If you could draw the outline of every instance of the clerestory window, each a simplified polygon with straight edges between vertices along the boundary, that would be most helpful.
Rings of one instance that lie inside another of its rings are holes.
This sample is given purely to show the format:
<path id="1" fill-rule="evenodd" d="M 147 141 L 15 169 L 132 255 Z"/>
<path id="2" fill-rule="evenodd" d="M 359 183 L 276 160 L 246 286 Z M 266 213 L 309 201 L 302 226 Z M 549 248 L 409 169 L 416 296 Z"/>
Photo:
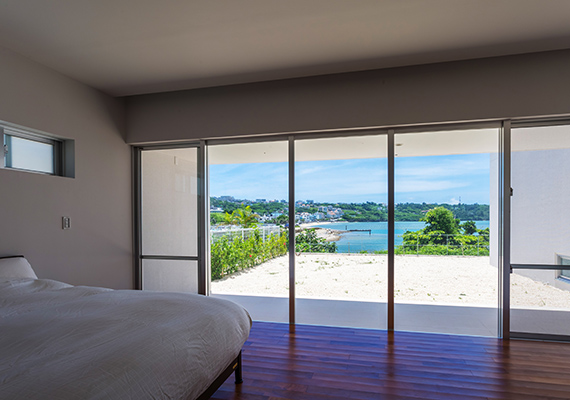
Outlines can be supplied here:
<path id="1" fill-rule="evenodd" d="M 0 132 L 3 142 L 3 162 L 0 166 L 6 169 L 12 169 L 53 175 L 72 176 L 74 172 L 70 171 L 70 166 L 66 170 L 65 160 L 73 157 L 73 144 L 67 141 L 56 139 L 13 127 L 0 126 Z M 66 149 L 71 150 L 70 154 L 64 154 Z"/>

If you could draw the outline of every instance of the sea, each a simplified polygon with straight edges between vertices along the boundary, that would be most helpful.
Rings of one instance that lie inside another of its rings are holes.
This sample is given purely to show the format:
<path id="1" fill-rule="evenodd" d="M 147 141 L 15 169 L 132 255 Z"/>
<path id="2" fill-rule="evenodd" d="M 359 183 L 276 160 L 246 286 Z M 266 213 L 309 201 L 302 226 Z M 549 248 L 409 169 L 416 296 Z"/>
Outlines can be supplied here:
<path id="1" fill-rule="evenodd" d="M 340 240 L 336 241 L 338 253 L 358 253 L 362 251 L 372 252 L 384 250 L 388 249 L 388 222 L 336 222 L 334 223 L 325 223 L 321 225 L 312 225 L 315 227 L 345 231 L 354 230 L 370 230 L 370 232 L 363 232 L 359 231 L 342 233 Z M 419 221 L 395 221 L 395 245 L 402 245 L 402 235 L 407 231 L 416 231 L 425 228 L 425 222 Z M 475 221 L 476 225 L 478 229 L 484 229 L 489 227 L 489 221 Z"/>

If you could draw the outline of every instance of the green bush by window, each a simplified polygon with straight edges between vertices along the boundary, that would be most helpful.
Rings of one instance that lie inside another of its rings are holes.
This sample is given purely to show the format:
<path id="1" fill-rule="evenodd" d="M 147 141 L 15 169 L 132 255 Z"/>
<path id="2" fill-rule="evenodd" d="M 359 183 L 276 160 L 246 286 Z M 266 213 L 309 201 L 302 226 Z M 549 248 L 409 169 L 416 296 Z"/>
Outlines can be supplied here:
<path id="1" fill-rule="evenodd" d="M 216 280 L 238 271 L 253 267 L 273 258 L 283 255 L 287 253 L 287 234 L 285 231 L 280 234 L 272 234 L 266 237 L 265 242 L 259 231 L 255 230 L 249 237 L 245 238 L 241 237 L 222 236 L 215 241 L 211 246 L 211 279 Z"/>

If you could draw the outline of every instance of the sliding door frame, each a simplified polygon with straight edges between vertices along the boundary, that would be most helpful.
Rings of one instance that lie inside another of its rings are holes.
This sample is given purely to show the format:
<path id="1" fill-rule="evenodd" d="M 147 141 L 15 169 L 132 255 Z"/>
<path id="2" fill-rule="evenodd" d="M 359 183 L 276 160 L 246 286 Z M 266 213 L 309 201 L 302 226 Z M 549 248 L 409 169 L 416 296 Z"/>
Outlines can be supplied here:
<path id="1" fill-rule="evenodd" d="M 395 134 L 412 133 L 427 133 L 437 131 L 472 130 L 488 128 L 499 128 L 499 196 L 497 200 L 499 205 L 499 280 L 498 317 L 499 336 L 508 339 L 510 334 L 509 284 L 510 264 L 510 132 L 511 120 L 494 119 L 483 121 L 403 126 L 314 132 L 300 132 L 233 138 L 213 139 L 165 145 L 134 146 L 132 150 L 133 190 L 133 211 L 134 283 L 135 288 L 142 289 L 142 260 L 146 258 L 165 257 L 141 254 L 142 246 L 141 152 L 147 150 L 171 149 L 192 147 L 198 149 L 198 222 L 199 226 L 198 241 L 198 255 L 194 257 L 168 258 L 169 259 L 190 259 L 198 261 L 198 282 L 199 294 L 210 295 L 209 234 L 208 149 L 210 145 L 255 143 L 277 141 L 288 141 L 289 226 L 294 226 L 295 218 L 295 142 L 305 139 L 324 139 L 340 137 L 351 137 L 388 135 L 388 273 L 387 326 L 389 331 L 394 331 L 394 255 L 395 233 L 395 145 L 394 140 Z M 289 231 L 289 330 L 294 331 L 296 321 L 295 314 L 295 245 L 294 230 Z"/>
<path id="2" fill-rule="evenodd" d="M 206 197 L 207 192 L 206 155 L 205 141 L 163 145 L 133 146 L 132 151 L 132 158 L 133 210 L 133 224 L 134 232 L 133 236 L 134 258 L 134 288 L 142 291 L 144 279 L 142 265 L 142 260 L 163 260 L 186 261 L 196 261 L 198 265 L 197 271 L 198 293 L 204 295 L 208 293 L 209 280 L 207 275 L 208 265 L 208 237 L 203 234 L 209 230 L 207 218 L 209 212 L 206 208 L 208 203 Z M 142 151 L 148 151 L 178 149 L 188 149 L 197 148 L 197 213 L 196 217 L 198 222 L 197 241 L 197 256 L 164 255 L 144 254 L 142 246 L 142 203 Z"/>
<path id="3" fill-rule="evenodd" d="M 133 256 L 134 278 L 133 286 L 135 290 L 142 290 L 142 266 L 141 257 L 142 235 L 141 224 L 142 226 L 142 204 L 141 200 L 142 196 L 141 151 L 140 147 L 132 146 L 131 151 L 132 179 L 132 210 L 133 232 Z"/>
<path id="4" fill-rule="evenodd" d="M 570 119 L 566 116 L 558 117 L 530 119 L 509 122 L 508 137 L 509 154 L 508 155 L 508 176 L 510 184 L 511 139 L 511 129 L 539 127 L 548 127 L 565 125 L 570 127 Z M 522 270 L 528 269 L 533 270 L 570 270 L 570 266 L 554 264 L 542 264 L 522 263 L 512 264 L 510 258 L 510 220 L 511 216 L 509 208 L 508 220 L 509 222 L 509 230 L 508 253 L 505 249 L 505 253 L 508 257 L 508 267 L 507 280 L 505 284 L 505 291 L 510 292 L 510 273 L 517 269 Z M 570 335 L 550 334 L 533 333 L 525 332 L 512 331 L 510 325 L 510 317 L 508 323 L 504 328 L 505 329 L 504 338 L 542 340 L 570 342 Z M 513 195 L 512 190 L 509 185 L 510 194 L 509 199 L 509 206 L 510 208 L 510 196 Z M 507 294 L 507 301 L 511 294 Z M 510 305 L 508 311 L 510 314 Z"/>
<path id="5" fill-rule="evenodd" d="M 295 275 L 296 270 L 295 269 L 296 262 L 295 255 L 296 239 L 295 230 L 295 182 L 295 140 L 294 136 L 289 136 L 288 139 L 288 218 L 289 231 L 288 233 L 288 246 L 289 286 L 289 329 L 290 333 L 295 333 L 296 315 Z"/>
<path id="6" fill-rule="evenodd" d="M 387 138 L 388 164 L 387 178 L 388 184 L 388 256 L 387 265 L 388 269 L 387 278 L 387 331 L 395 331 L 395 301 L 394 297 L 395 291 L 395 133 L 393 129 L 389 129 Z"/>
<path id="7" fill-rule="evenodd" d="M 498 256 L 499 260 L 499 316 L 498 327 L 499 337 L 505 339 L 510 339 L 510 278 L 511 268 L 510 257 L 511 253 L 510 249 L 511 239 L 511 198 L 512 194 L 511 183 L 511 120 L 504 120 L 500 132 L 499 155 L 499 236 Z"/>
<path id="8" fill-rule="evenodd" d="M 276 141 L 288 141 L 288 196 L 289 226 L 294 226 L 295 222 L 295 142 L 314 139 L 345 138 L 367 136 L 387 136 L 388 172 L 388 268 L 387 329 L 393 332 L 395 324 L 394 279 L 395 271 L 395 146 L 395 134 L 425 133 L 441 131 L 495 129 L 499 131 L 498 147 L 499 161 L 502 166 L 505 161 L 505 153 L 500 150 L 504 148 L 504 124 L 502 120 L 489 120 L 491 121 L 420 125 L 389 128 L 378 128 L 347 130 L 315 132 L 305 132 L 290 134 L 280 134 L 251 137 L 215 139 L 207 140 L 204 144 L 206 148 L 211 145 L 220 145 L 258 143 Z M 295 268 L 295 230 L 289 229 L 289 322 L 290 331 L 294 332 L 296 321 Z M 499 198 L 495 199 L 499 207 L 499 254 L 501 254 L 503 244 L 508 243 L 508 226 L 505 230 L 503 218 L 506 216 L 503 212 L 505 200 L 501 188 L 498 188 Z M 501 306 L 503 299 L 509 293 L 499 286 L 497 304 L 499 319 L 497 320 L 499 336 L 504 336 L 503 326 L 508 326 L 508 307 L 506 313 Z M 500 259 L 498 271 L 500 281 L 505 274 L 505 270 Z M 510 179 L 504 182 L 501 175 L 499 179 L 499 185 L 510 185 Z M 500 167 L 499 175 L 505 170 Z M 503 318 L 507 318 L 506 325 Z"/>
<path id="9" fill-rule="evenodd" d="M 389 135 L 414 134 L 420 134 L 434 132 L 449 132 L 463 130 L 497 129 L 498 133 L 497 137 L 498 171 L 498 196 L 494 199 L 498 207 L 498 259 L 498 287 L 497 308 L 498 312 L 497 325 L 498 338 L 508 338 L 510 323 L 509 296 L 509 287 L 504 284 L 510 284 L 509 276 L 510 268 L 510 195 L 506 196 L 505 193 L 510 193 L 510 120 L 490 120 L 487 121 L 425 125 L 399 127 L 389 130 Z M 390 221 L 389 226 L 388 291 L 388 330 L 394 330 L 394 254 L 395 221 Z M 389 144 L 389 158 L 394 162 L 395 145 L 394 138 Z M 388 181 L 394 186 L 395 169 L 392 165 L 392 172 L 389 167 Z M 389 187 L 389 206 L 395 207 L 394 193 L 390 194 Z M 392 234 L 392 241 L 389 240 Z M 392 289 L 392 296 L 389 295 Z M 509 190 L 505 190 L 508 186 Z"/>

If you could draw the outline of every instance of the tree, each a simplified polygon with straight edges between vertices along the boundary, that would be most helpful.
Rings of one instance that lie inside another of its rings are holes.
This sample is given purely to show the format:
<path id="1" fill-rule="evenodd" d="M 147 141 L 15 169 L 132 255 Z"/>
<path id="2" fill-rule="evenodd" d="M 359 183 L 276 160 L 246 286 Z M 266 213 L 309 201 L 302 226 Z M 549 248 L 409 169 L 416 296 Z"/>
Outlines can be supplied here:
<path id="1" fill-rule="evenodd" d="M 285 225 L 288 223 L 289 219 L 288 215 L 284 214 L 281 214 L 274 219 L 274 222 L 279 225 Z"/>
<path id="2" fill-rule="evenodd" d="M 224 213 L 222 218 L 220 222 L 220 224 L 225 225 L 237 225 L 235 209 L 231 214 L 227 212 Z"/>
<path id="3" fill-rule="evenodd" d="M 334 253 L 337 251 L 337 247 L 336 243 L 332 242 L 328 242 L 323 238 L 318 237 L 315 229 L 313 228 L 311 229 L 307 229 L 300 232 L 296 235 L 295 242 L 295 251 L 300 253 L 303 252 Z"/>
<path id="4" fill-rule="evenodd" d="M 472 235 L 478 231 L 476 225 L 474 221 L 469 220 L 460 225 L 460 226 L 463 230 L 466 236 L 467 235 Z"/>
<path id="5" fill-rule="evenodd" d="M 234 210 L 231 214 L 227 212 L 223 215 L 223 219 L 220 223 L 224 225 L 238 225 L 244 228 L 253 228 L 257 227 L 259 215 L 253 212 L 250 206 L 246 206 L 245 209 L 238 209 Z"/>
<path id="6" fill-rule="evenodd" d="M 426 222 L 426 226 L 422 229 L 414 232 L 407 231 L 402 235 L 403 241 L 403 245 L 395 249 L 397 252 L 422 254 L 441 255 L 489 255 L 488 230 L 478 230 L 474 221 L 469 220 L 462 224 L 459 224 L 459 219 L 454 218 L 453 212 L 447 208 L 441 207 L 435 207 L 427 212 L 425 216 L 422 220 Z M 460 228 L 466 233 L 460 234 Z"/>
<path id="7" fill-rule="evenodd" d="M 218 213 L 210 213 L 210 221 L 211 225 L 214 225 L 221 224 L 224 222 L 225 218 L 224 214 Z"/>
<path id="8" fill-rule="evenodd" d="M 440 206 L 432 209 L 427 212 L 425 216 L 421 220 L 426 222 L 426 226 L 423 231 L 427 233 L 438 231 L 440 231 L 445 234 L 455 234 L 459 233 L 459 220 L 454 217 L 452 211 Z"/>
<path id="9" fill-rule="evenodd" d="M 257 227 L 258 223 L 258 219 L 260 216 L 252 211 L 251 206 L 246 206 L 245 209 L 238 209 L 233 212 L 232 215 L 235 214 L 235 222 L 239 225 L 244 228 L 253 228 Z"/>

